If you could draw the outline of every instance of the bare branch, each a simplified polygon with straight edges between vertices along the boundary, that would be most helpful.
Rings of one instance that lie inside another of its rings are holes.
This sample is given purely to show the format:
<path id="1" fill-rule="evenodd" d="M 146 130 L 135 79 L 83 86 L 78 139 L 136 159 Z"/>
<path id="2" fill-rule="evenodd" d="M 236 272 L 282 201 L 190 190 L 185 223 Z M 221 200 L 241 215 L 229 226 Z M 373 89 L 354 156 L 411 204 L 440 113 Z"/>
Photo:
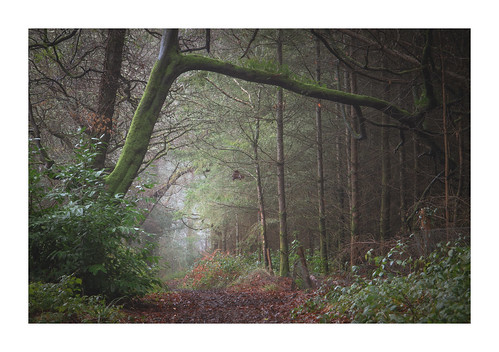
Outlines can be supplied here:
<path id="1" fill-rule="evenodd" d="M 256 38 L 257 34 L 259 30 L 260 29 L 256 29 L 253 34 L 252 38 L 251 38 L 245 51 L 241 57 L 240 59 L 244 58 L 246 56 L 250 49 L 251 45 Z"/>

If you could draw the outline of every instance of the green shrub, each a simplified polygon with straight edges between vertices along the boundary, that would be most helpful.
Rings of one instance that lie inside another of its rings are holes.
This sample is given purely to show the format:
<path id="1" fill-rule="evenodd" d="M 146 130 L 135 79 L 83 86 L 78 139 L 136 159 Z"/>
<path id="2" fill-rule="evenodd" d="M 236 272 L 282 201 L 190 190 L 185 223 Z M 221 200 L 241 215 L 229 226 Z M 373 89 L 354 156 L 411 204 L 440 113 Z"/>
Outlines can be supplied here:
<path id="1" fill-rule="evenodd" d="M 415 323 L 470 323 L 470 246 L 457 243 L 441 245 L 429 257 L 413 260 L 411 257 L 404 259 L 404 246 L 401 242 L 385 256 L 372 258 L 376 267 L 369 278 L 355 275 L 353 284 L 347 287 L 337 286 L 329 290 L 322 291 L 320 295 L 294 311 L 295 315 L 308 311 L 319 312 L 321 321 L 326 322 L 341 320 L 362 323 L 370 322 L 383 323 L 400 323 L 404 322 Z M 400 274 L 409 271 L 406 275 Z"/>
<path id="2" fill-rule="evenodd" d="M 197 262 L 195 264 L 191 271 L 184 276 L 184 287 L 194 289 L 204 289 L 221 288 L 226 287 L 238 279 L 242 275 L 248 272 L 257 266 L 251 264 L 241 256 L 232 256 L 217 250 L 211 254 L 206 256 Z"/>
<path id="3" fill-rule="evenodd" d="M 63 275 L 75 275 L 82 279 L 83 293 L 87 295 L 102 295 L 112 298 L 145 294 L 158 281 L 154 278 L 157 259 L 151 255 L 152 247 L 140 245 L 140 238 L 145 235 L 136 227 L 142 216 L 134 201 L 125 199 L 120 195 L 109 194 L 105 187 L 105 176 L 103 170 L 96 171 L 89 166 L 94 156 L 95 144 L 83 139 L 75 151 L 75 161 L 59 167 L 57 171 L 52 171 L 50 183 L 45 180 L 40 172 L 30 162 L 29 241 L 29 276 L 31 281 L 54 282 Z"/>
<path id="4" fill-rule="evenodd" d="M 110 322 L 118 322 L 121 316 L 119 308 L 112 305 L 106 305 L 105 300 L 99 296 L 93 296 L 89 297 L 80 295 L 82 280 L 73 276 L 63 276 L 59 283 L 48 283 L 34 282 L 29 285 L 29 323 L 38 323 L 49 322 L 53 323 L 74 322 L 93 322 L 97 323 Z"/>

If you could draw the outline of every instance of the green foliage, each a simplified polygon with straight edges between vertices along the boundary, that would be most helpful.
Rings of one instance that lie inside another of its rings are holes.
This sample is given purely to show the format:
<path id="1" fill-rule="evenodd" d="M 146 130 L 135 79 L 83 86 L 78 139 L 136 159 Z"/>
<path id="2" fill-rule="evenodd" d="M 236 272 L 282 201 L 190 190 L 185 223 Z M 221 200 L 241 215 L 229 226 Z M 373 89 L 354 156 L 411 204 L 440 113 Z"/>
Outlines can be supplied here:
<path id="1" fill-rule="evenodd" d="M 288 65 L 286 64 L 279 66 L 275 59 L 267 60 L 249 58 L 241 62 L 242 66 L 250 69 L 263 71 L 265 72 L 283 76 L 301 83 L 313 85 L 326 88 L 326 85 L 317 83 L 316 81 L 305 76 L 300 76 L 294 73 Z"/>
<path id="2" fill-rule="evenodd" d="M 106 191 L 104 183 L 104 174 L 102 170 L 95 170 L 90 167 L 95 151 L 96 141 L 85 141 L 83 137 L 75 152 L 75 161 L 66 165 L 62 165 L 54 173 L 55 181 L 51 181 L 50 186 L 42 185 L 43 175 L 30 163 L 29 259 L 30 281 L 54 282 L 64 275 L 75 275 L 82 279 L 83 293 L 90 295 L 101 294 L 109 298 L 139 295 L 146 293 L 157 281 L 154 277 L 156 258 L 152 257 L 150 245 L 140 246 L 141 231 L 136 226 L 142 215 L 134 201 L 125 199 L 120 195 L 112 195 Z"/>
<path id="3" fill-rule="evenodd" d="M 243 66 L 250 69 L 258 70 L 277 74 L 281 73 L 285 75 L 291 74 L 290 73 L 289 67 L 285 65 L 279 66 L 276 60 L 263 60 L 255 58 L 250 58 L 242 61 Z"/>
<path id="4" fill-rule="evenodd" d="M 302 307 L 295 309 L 294 314 L 298 315 L 305 311 L 319 312 L 321 321 L 328 322 L 343 319 L 359 323 L 373 322 L 380 323 L 470 323 L 470 247 L 457 242 L 441 245 L 429 257 L 416 260 L 410 258 L 403 259 L 405 246 L 401 243 L 390 251 L 386 256 L 371 258 L 376 267 L 370 278 L 355 275 L 353 284 L 347 287 L 337 286 L 331 289 L 322 289 L 321 295 L 309 301 Z M 400 274 L 409 271 L 405 276 Z"/>
<path id="5" fill-rule="evenodd" d="M 204 289 L 221 288 L 226 287 L 237 280 L 242 275 L 247 273 L 251 270 L 256 268 L 255 264 L 252 264 L 246 259 L 241 256 L 231 256 L 218 250 L 204 257 L 195 264 L 193 268 L 184 278 L 184 287 L 194 289 Z"/>
<path id="6" fill-rule="evenodd" d="M 36 323 L 93 322 L 97 323 L 112 322 L 118 322 L 121 316 L 119 308 L 112 305 L 107 305 L 104 299 L 100 296 L 80 296 L 82 280 L 73 276 L 63 276 L 58 283 L 48 283 L 34 282 L 29 285 L 29 323 Z"/>
<path id="7" fill-rule="evenodd" d="M 323 260 L 320 255 L 320 251 L 318 250 L 305 249 L 304 251 L 308 269 L 310 274 L 319 275 L 323 275 Z M 302 244 L 296 239 L 291 242 L 289 250 L 290 253 L 289 258 L 291 264 L 293 265 L 300 260 L 298 254 L 298 249 Z M 328 261 L 330 268 L 334 264 L 330 261 Z"/>

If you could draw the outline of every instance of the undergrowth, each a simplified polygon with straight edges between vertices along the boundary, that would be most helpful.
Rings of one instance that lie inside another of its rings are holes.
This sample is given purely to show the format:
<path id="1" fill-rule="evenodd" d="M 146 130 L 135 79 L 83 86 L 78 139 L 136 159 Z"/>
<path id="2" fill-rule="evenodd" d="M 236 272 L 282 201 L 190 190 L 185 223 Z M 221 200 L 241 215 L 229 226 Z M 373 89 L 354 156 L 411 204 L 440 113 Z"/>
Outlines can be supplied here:
<path id="1" fill-rule="evenodd" d="M 186 274 L 183 280 L 183 287 L 191 289 L 213 289 L 224 288 L 235 282 L 238 278 L 252 270 L 258 266 L 242 256 L 234 256 L 224 253 L 219 250 L 215 250 L 212 254 L 207 255 L 195 263 L 191 271 Z"/>
<path id="2" fill-rule="evenodd" d="M 320 287 L 318 295 L 293 310 L 293 317 L 303 314 L 315 313 L 321 322 L 349 321 L 355 323 L 470 323 L 470 246 L 460 241 L 453 243 L 441 244 L 427 257 L 414 259 L 405 255 L 405 245 L 401 242 L 386 255 L 372 258 L 371 251 L 365 256 L 376 266 L 369 276 L 360 276 L 354 269 L 354 280 L 351 286 Z"/>
<path id="3" fill-rule="evenodd" d="M 82 280 L 73 276 L 63 276 L 58 283 L 48 283 L 34 282 L 29 285 L 29 323 L 103 323 L 107 322 L 112 323 L 118 322 L 122 315 L 120 312 L 120 307 L 115 305 L 114 301 L 107 305 L 103 296 L 81 296 L 81 289 Z"/>
<path id="4" fill-rule="evenodd" d="M 143 295 L 160 282 L 155 277 L 157 269 L 157 258 L 152 255 L 152 246 L 142 239 L 148 235 L 139 229 L 138 225 L 144 217 L 135 200 L 111 194 L 106 190 L 104 170 L 93 170 L 92 163 L 99 142 L 85 137 L 82 132 L 81 140 L 74 150 L 74 158 L 72 162 L 55 166 L 49 171 L 39 169 L 37 165 L 38 150 L 30 152 L 29 184 L 29 282 L 55 283 L 60 277 L 74 275 L 82 280 L 81 287 L 84 295 L 102 295 L 109 299 L 127 296 Z"/>

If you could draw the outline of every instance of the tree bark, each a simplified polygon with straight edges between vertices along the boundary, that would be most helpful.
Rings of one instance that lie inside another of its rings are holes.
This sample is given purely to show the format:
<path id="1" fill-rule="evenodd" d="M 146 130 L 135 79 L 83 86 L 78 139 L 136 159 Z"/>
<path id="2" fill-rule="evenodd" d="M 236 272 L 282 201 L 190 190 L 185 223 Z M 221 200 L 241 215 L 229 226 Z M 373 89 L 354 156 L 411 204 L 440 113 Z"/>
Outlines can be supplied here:
<path id="1" fill-rule="evenodd" d="M 253 150 L 255 163 L 257 184 L 257 191 L 259 210 L 260 231 L 262 243 L 262 252 L 264 260 L 265 266 L 269 271 L 272 271 L 271 264 L 267 235 L 266 213 L 265 208 L 264 197 L 262 184 L 260 163 L 258 151 L 258 144 L 260 132 L 260 119 L 261 118 L 257 117 L 255 130 L 255 134 L 253 142 Z"/>
<path id="2" fill-rule="evenodd" d="M 460 118 L 457 123 L 457 129 L 456 134 L 459 161 L 458 164 L 458 185 L 456 193 L 454 200 L 454 206 L 452 223 L 458 228 L 458 217 L 459 203 L 462 191 L 463 185 L 463 169 L 464 171 L 463 165 L 464 159 L 463 155 L 464 151 L 464 146 L 462 132 L 462 118 Z"/>
<path id="3" fill-rule="evenodd" d="M 449 152 L 447 121 L 446 96 L 445 71 L 444 63 L 444 59 L 441 55 L 442 79 L 442 104 L 443 108 L 442 113 L 442 118 L 444 142 L 444 173 L 445 205 L 445 217 L 446 237 L 446 241 L 450 240 L 449 239 L 450 216 L 449 211 Z"/>
<path id="4" fill-rule="evenodd" d="M 239 230 L 239 224 L 238 215 L 236 212 L 235 217 L 235 254 L 238 255 L 240 254 L 240 240 L 239 235 L 240 237 Z"/>
<path id="5" fill-rule="evenodd" d="M 40 157 L 41 161 L 44 165 L 45 169 L 47 170 L 51 169 L 54 164 L 54 162 L 41 142 L 41 134 L 37 124 L 34 117 L 33 110 L 33 106 L 30 99 L 30 96 L 28 95 L 29 108 L 28 112 L 29 116 L 30 127 L 29 131 L 32 136 L 34 141 L 37 146 L 40 153 Z"/>
<path id="6" fill-rule="evenodd" d="M 381 128 L 381 137 L 382 141 L 381 146 L 381 196 L 380 219 L 380 226 L 379 239 L 381 243 L 390 236 L 390 217 L 391 199 L 390 184 L 391 174 L 390 155 L 389 132 L 389 128 Z M 382 113 L 382 124 L 388 124 L 388 119 L 386 115 Z M 388 85 L 384 92 L 385 94 L 385 99 L 389 99 L 389 94 L 390 90 Z"/>
<path id="7" fill-rule="evenodd" d="M 327 240 L 325 205 L 325 192 L 324 177 L 323 154 L 322 125 L 322 121 L 321 100 L 319 99 L 316 103 L 316 133 L 317 155 L 317 184 L 319 212 L 319 230 L 320 248 L 321 268 L 324 273 L 327 274 L 329 270 L 328 265 Z M 315 41 L 316 49 L 316 80 L 319 84 L 321 77 L 320 58 L 320 42 L 316 37 Z"/>
<path id="8" fill-rule="evenodd" d="M 100 143 L 97 146 L 97 154 L 92 165 L 96 169 L 104 169 L 109 142 L 113 131 L 113 118 L 115 107 L 116 94 L 118 89 L 123 53 L 123 51 L 126 29 L 108 29 L 108 41 L 106 47 L 104 66 L 100 84 L 96 119 L 92 127 L 92 136 L 98 138 Z"/>
<path id="9" fill-rule="evenodd" d="M 398 150 L 399 156 L 399 184 L 400 192 L 399 190 L 400 202 L 400 211 L 399 215 L 400 217 L 400 232 L 403 233 L 406 229 L 406 214 L 407 210 L 406 197 L 406 171 L 405 173 L 406 155 L 405 146 L 403 146 Z"/>
<path id="10" fill-rule="evenodd" d="M 278 194 L 279 219 L 280 229 L 279 235 L 280 241 L 280 276 L 289 276 L 289 260 L 288 245 L 287 222 L 286 202 L 285 198 L 284 151 L 284 136 L 283 109 L 283 90 L 280 86 L 277 91 L 277 104 L 276 113 L 277 135 L 277 172 Z M 282 64 L 282 35 L 281 30 L 278 30 L 277 49 L 277 59 L 280 67 Z"/>
<path id="11" fill-rule="evenodd" d="M 350 235 L 350 264 L 352 268 L 355 264 L 355 257 L 356 253 L 355 248 L 355 243 L 357 239 L 359 230 L 359 202 L 358 179 L 359 170 L 358 147 L 359 140 L 350 132 L 350 181 L 351 199 L 350 214 L 351 218 Z M 352 71 L 350 74 L 351 87 L 350 88 L 352 92 L 356 92 L 356 79 L 355 75 Z M 351 110 L 352 122 L 359 120 L 356 117 L 357 111 L 352 105 Z"/>
<path id="12" fill-rule="evenodd" d="M 135 113 L 122 151 L 116 166 L 106 180 L 109 191 L 115 194 L 125 194 L 128 190 L 134 180 L 147 152 L 150 139 L 156 122 L 167 95 L 172 84 L 175 80 L 186 69 L 181 65 L 178 44 L 178 30 L 165 30 L 163 36 L 160 48 L 160 54 L 153 68 L 146 87 L 138 107 Z"/>

